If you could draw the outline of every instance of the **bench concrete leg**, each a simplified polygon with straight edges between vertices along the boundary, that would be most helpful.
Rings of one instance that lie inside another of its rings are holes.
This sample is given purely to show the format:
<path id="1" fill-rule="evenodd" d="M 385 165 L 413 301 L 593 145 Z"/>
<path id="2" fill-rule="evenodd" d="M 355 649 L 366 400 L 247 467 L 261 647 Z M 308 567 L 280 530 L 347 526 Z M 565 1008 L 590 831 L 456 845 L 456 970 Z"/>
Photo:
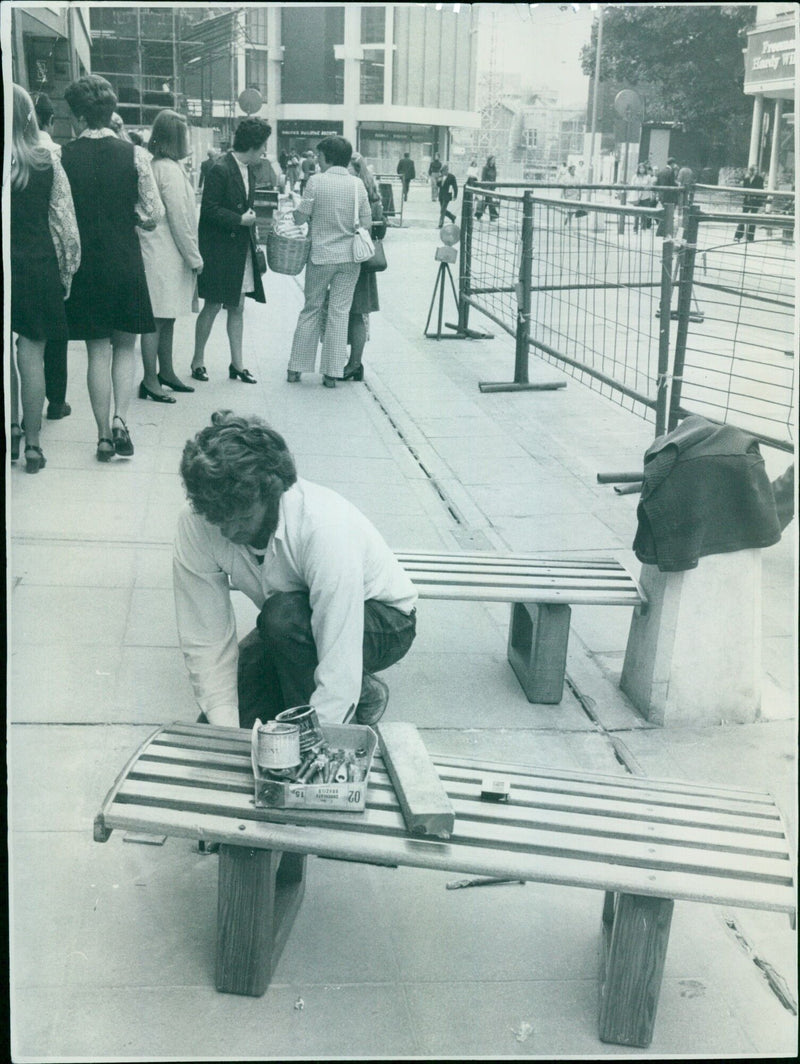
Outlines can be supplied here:
<path id="1" fill-rule="evenodd" d="M 603 1042 L 645 1048 L 651 1043 L 658 1003 L 674 904 L 673 900 L 628 894 L 607 894 L 603 910 L 603 931 L 605 960 L 600 1012 L 600 1037 Z"/>
<path id="2" fill-rule="evenodd" d="M 265 992 L 290 931 L 304 894 L 306 856 L 298 854 L 228 845 L 221 845 L 219 865 L 216 971 L 216 987 L 218 991 L 259 997 Z"/>
<path id="3" fill-rule="evenodd" d="M 570 606 L 565 604 L 512 603 L 507 656 L 529 701 L 537 703 L 556 704 L 562 700 L 571 612 Z"/>

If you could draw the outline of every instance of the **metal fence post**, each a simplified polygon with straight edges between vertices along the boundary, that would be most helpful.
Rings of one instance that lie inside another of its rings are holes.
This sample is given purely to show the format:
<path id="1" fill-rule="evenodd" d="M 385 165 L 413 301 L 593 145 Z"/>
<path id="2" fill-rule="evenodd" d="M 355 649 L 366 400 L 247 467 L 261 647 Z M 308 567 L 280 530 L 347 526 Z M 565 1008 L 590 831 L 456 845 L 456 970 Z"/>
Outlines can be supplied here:
<path id="1" fill-rule="evenodd" d="M 468 333 L 469 313 L 469 304 L 467 299 L 470 289 L 473 219 L 473 193 L 471 188 L 468 184 L 463 187 L 461 227 L 461 251 L 459 259 L 458 312 L 457 330 L 460 335 Z"/>
<path id="2" fill-rule="evenodd" d="M 521 243 L 521 257 L 517 290 L 518 307 L 516 333 L 515 370 L 514 383 L 528 383 L 529 352 L 531 305 L 533 234 L 533 193 L 527 189 L 523 195 L 523 205 Z"/>
<path id="3" fill-rule="evenodd" d="M 699 224 L 699 209 L 692 204 L 686 210 L 684 216 L 684 245 L 680 252 L 680 271 L 678 284 L 677 327 L 670 396 L 668 425 L 666 431 L 671 431 L 677 426 L 681 400 L 681 392 L 693 292 L 693 284 Z"/>
<path id="4" fill-rule="evenodd" d="M 662 242 L 661 282 L 659 312 L 659 341 L 657 379 L 656 386 L 655 424 L 656 436 L 664 435 L 666 428 L 666 418 L 667 412 L 671 306 L 673 284 L 672 280 L 673 260 L 673 239 L 671 221 L 671 204 L 665 204 L 667 226 L 665 236 Z"/>

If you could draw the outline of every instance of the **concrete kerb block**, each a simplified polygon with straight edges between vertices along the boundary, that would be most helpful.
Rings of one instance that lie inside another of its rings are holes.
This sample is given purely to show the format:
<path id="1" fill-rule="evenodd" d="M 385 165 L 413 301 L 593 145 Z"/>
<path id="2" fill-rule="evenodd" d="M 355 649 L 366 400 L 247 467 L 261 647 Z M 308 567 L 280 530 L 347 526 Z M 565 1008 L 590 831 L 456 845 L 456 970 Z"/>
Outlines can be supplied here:
<path id="1" fill-rule="evenodd" d="M 640 581 L 649 601 L 646 609 L 636 609 L 631 624 L 620 683 L 621 688 L 648 721 L 659 725 L 749 723 L 759 719 L 761 695 L 761 551 L 755 549 L 703 557 L 695 569 L 678 572 L 660 572 L 656 566 L 643 564 Z"/>

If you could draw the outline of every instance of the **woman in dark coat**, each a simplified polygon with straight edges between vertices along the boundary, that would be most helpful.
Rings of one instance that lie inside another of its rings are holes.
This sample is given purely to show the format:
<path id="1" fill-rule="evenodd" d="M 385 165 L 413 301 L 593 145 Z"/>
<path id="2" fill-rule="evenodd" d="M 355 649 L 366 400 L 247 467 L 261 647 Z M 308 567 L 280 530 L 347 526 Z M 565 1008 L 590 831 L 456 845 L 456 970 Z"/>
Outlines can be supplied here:
<path id="1" fill-rule="evenodd" d="M 86 341 L 88 356 L 87 386 L 99 436 L 96 458 L 107 462 L 115 455 L 129 457 L 134 453 L 125 418 L 134 391 L 137 360 L 135 349 L 136 335 L 154 331 L 155 327 L 136 226 L 154 226 L 165 214 L 145 149 L 118 138 L 109 126 L 118 101 L 108 81 L 91 73 L 70 84 L 64 94 L 73 116 L 73 125 L 80 135 L 62 148 L 62 163 L 70 182 L 81 241 L 81 265 L 74 277 L 71 294 L 65 305 L 70 339 Z"/>
<path id="2" fill-rule="evenodd" d="M 262 304 L 266 301 L 257 262 L 253 228 L 257 219 L 253 209 L 255 181 L 251 168 L 257 165 L 272 128 L 263 119 L 249 117 L 242 120 L 235 131 L 233 149 L 217 159 L 205 178 L 201 206 L 198 236 L 204 267 L 198 278 L 198 295 L 205 301 L 196 323 L 194 352 L 190 372 L 195 380 L 208 381 L 208 375 L 204 363 L 205 346 L 219 310 L 224 306 L 227 312 L 227 330 L 231 358 L 229 377 L 248 383 L 256 383 L 256 378 L 243 366 L 242 353 L 244 296 L 249 296 Z"/>

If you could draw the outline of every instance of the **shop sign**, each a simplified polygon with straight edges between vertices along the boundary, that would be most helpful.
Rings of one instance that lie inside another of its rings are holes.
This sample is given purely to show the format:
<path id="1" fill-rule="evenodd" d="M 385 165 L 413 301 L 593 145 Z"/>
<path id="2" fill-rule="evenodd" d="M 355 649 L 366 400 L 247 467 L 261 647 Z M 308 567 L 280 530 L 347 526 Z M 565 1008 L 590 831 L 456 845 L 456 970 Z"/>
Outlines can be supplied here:
<path id="1" fill-rule="evenodd" d="M 343 131 L 343 123 L 335 121 L 323 122 L 312 120 L 278 120 L 278 134 L 283 137 L 314 137 L 341 136 Z"/>
<path id="2" fill-rule="evenodd" d="M 788 25 L 783 27 L 749 33 L 745 60 L 745 91 L 772 87 L 777 88 L 778 84 L 785 81 L 788 87 L 793 85 L 795 73 L 795 58 L 796 48 L 794 26 Z"/>

